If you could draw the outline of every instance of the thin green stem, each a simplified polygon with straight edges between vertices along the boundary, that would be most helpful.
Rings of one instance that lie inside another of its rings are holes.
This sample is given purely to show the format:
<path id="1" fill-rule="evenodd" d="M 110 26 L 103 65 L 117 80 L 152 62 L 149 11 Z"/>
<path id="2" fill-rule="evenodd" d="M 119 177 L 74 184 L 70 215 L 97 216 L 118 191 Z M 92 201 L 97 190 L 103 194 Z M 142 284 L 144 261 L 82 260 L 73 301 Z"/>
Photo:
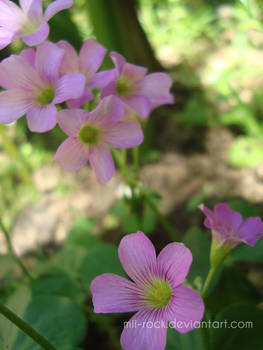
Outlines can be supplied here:
<path id="1" fill-rule="evenodd" d="M 140 166 L 139 159 L 139 147 L 135 147 L 132 149 L 133 155 L 133 161 L 135 176 L 136 179 L 139 179 L 139 170 Z"/>
<path id="2" fill-rule="evenodd" d="M 31 280 L 33 280 L 33 278 L 21 260 L 16 254 L 13 248 L 8 230 L 6 228 L 1 219 L 0 220 L 0 228 L 5 238 L 7 246 L 8 252 L 11 258 L 13 258 L 17 264 L 18 264 L 25 276 L 26 276 Z"/>
<path id="3" fill-rule="evenodd" d="M 0 135 L 2 139 L 2 144 L 4 149 L 9 155 L 11 159 L 12 159 L 21 165 L 20 175 L 25 183 L 32 186 L 32 181 L 30 172 L 27 164 L 23 156 L 21 155 L 16 146 L 13 142 L 11 138 L 6 135 L 6 128 L 4 125 L 0 124 Z"/>
<path id="4" fill-rule="evenodd" d="M 215 272 L 217 267 L 215 266 L 211 266 L 206 279 L 201 292 L 201 296 L 204 297 L 205 297 L 206 294 L 210 285 L 212 278 Z"/>
<path id="5" fill-rule="evenodd" d="M 1 303 L 0 304 L 0 313 L 19 328 L 20 329 L 31 338 L 42 348 L 46 350 L 56 350 L 56 349 L 46 338 L 42 336 L 28 324 L 24 321 L 7 307 Z"/>

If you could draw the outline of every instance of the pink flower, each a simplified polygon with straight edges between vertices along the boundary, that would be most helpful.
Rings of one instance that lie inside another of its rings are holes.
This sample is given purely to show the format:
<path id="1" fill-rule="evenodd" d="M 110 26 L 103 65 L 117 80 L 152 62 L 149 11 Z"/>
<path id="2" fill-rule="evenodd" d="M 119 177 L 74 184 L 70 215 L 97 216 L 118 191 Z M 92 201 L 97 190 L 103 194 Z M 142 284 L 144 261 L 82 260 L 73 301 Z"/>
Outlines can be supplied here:
<path id="1" fill-rule="evenodd" d="M 78 108 L 82 106 L 86 101 L 93 99 L 93 95 L 90 89 L 93 88 L 101 88 L 108 84 L 112 80 L 114 76 L 114 71 L 112 70 L 96 73 L 101 65 L 104 58 L 107 50 L 94 39 L 88 39 L 83 45 L 80 51 L 79 56 L 73 47 L 66 41 L 62 40 L 57 43 L 58 47 L 64 49 L 65 53 L 60 68 L 60 72 L 64 74 L 76 72 L 80 72 L 85 75 L 86 79 L 86 84 L 85 89 L 83 94 L 80 98 L 73 100 L 68 101 L 67 103 L 70 108 Z"/>
<path id="2" fill-rule="evenodd" d="M 119 257 L 123 267 L 132 281 L 110 273 L 106 273 L 95 278 L 92 282 L 90 288 L 93 296 L 94 312 L 98 313 L 129 312 L 137 311 L 123 331 L 121 337 L 121 345 L 124 350 L 164 350 L 166 344 L 167 322 L 180 333 L 185 333 L 195 328 L 194 324 L 202 319 L 204 311 L 204 304 L 199 294 L 182 284 L 188 273 L 192 260 L 192 253 L 181 243 L 170 243 L 160 253 L 157 258 L 153 244 L 142 232 L 126 235 L 121 241 L 119 247 Z"/>
<path id="3" fill-rule="evenodd" d="M 19 0 L 20 6 L 22 7 L 17 6 L 13 1 L 7 0 L 0 0 L 0 49 L 2 49 L 11 43 L 15 39 L 20 36 L 26 44 L 30 46 L 37 45 L 44 41 L 47 37 L 49 33 L 49 29 L 48 20 L 61 10 L 66 9 L 72 6 L 74 0 L 55 0 L 47 7 L 44 14 L 42 8 L 42 0 Z"/>
<path id="4" fill-rule="evenodd" d="M 205 227 L 212 229 L 213 238 L 218 245 L 222 245 L 227 246 L 231 248 L 243 242 L 253 247 L 259 239 L 263 236 L 263 223 L 259 217 L 251 217 L 243 220 L 241 214 L 232 210 L 229 207 L 226 203 L 220 203 L 215 206 L 214 211 L 212 211 L 203 204 L 202 203 L 199 207 L 206 216 L 204 223 Z"/>
<path id="5" fill-rule="evenodd" d="M 163 104 L 168 104 L 173 103 L 174 99 L 172 94 L 169 92 L 172 85 L 172 80 L 166 73 L 153 73 L 146 76 L 147 69 L 143 67 L 128 63 L 123 56 L 113 51 L 110 55 L 115 65 L 115 77 L 106 87 L 102 89 L 101 94 L 102 98 L 109 95 L 113 95 L 117 96 L 126 104 L 136 112 L 139 117 L 144 118 L 148 117 L 153 108 L 155 108 Z"/>
<path id="6" fill-rule="evenodd" d="M 85 77 L 80 73 L 75 73 L 59 76 L 59 66 L 63 56 L 64 51 L 51 42 L 47 41 L 39 45 L 36 51 L 33 49 L 29 49 L 22 52 L 20 56 L 12 55 L 0 63 L 0 85 L 8 90 L 0 93 L 0 123 L 11 123 L 26 114 L 29 128 L 31 131 L 44 132 L 53 128 L 56 124 L 56 115 L 57 111 L 55 105 L 63 102 L 71 98 L 77 98 L 83 93 L 85 82 Z"/>
<path id="7" fill-rule="evenodd" d="M 101 101 L 95 110 L 89 113 L 85 110 L 77 109 L 63 110 L 58 113 L 58 122 L 63 131 L 69 136 L 59 147 L 54 158 L 64 170 L 73 171 L 83 166 L 88 160 L 93 169 L 96 177 L 99 183 L 104 184 L 111 179 L 115 172 L 113 160 L 108 146 L 120 148 L 128 148 L 138 146 L 143 140 L 143 134 L 139 123 L 133 122 L 124 122 L 120 121 L 123 114 L 123 105 L 121 101 L 113 96 L 109 96 Z"/>

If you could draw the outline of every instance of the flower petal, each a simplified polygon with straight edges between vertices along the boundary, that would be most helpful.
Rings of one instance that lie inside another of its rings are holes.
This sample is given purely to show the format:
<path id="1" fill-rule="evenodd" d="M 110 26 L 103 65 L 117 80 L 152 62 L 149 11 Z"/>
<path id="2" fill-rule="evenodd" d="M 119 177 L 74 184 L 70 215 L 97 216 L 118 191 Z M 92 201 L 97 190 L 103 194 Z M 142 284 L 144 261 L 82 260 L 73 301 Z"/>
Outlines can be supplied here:
<path id="1" fill-rule="evenodd" d="M 86 41 L 85 42 L 80 50 L 79 59 L 81 72 L 85 73 L 86 74 L 90 77 L 92 77 L 96 71 L 97 71 L 101 64 L 107 51 L 104 47 L 95 40 L 94 39 L 90 39 Z"/>
<path id="2" fill-rule="evenodd" d="M 158 313 L 153 312 L 146 310 L 142 310 L 137 313 L 129 320 L 122 333 L 120 341 L 123 350 L 164 350 L 166 345 L 166 337 L 167 331 L 166 327 L 164 327 L 168 325 L 163 323 L 161 318 L 158 317 Z"/>
<path id="3" fill-rule="evenodd" d="M 63 40 L 60 41 L 55 44 L 60 48 L 64 50 L 64 54 L 60 67 L 60 73 L 63 74 L 71 73 L 75 72 L 79 72 L 79 59 L 76 51 L 67 41 Z"/>
<path id="4" fill-rule="evenodd" d="M 90 88 L 86 88 L 83 94 L 79 98 L 75 99 L 71 99 L 67 100 L 67 106 L 70 108 L 79 108 L 87 101 L 89 101 L 93 99 L 93 93 L 88 89 Z"/>
<path id="5" fill-rule="evenodd" d="M 80 109 L 71 109 L 69 110 L 62 110 L 58 112 L 57 113 L 57 121 L 60 127 L 68 136 L 73 137 L 77 137 L 82 126 L 87 122 L 89 118 L 89 114 L 86 110 Z"/>
<path id="6" fill-rule="evenodd" d="M 120 243 L 118 252 L 121 263 L 124 269 L 131 279 L 138 285 L 144 285 L 145 282 L 151 274 L 156 273 L 156 254 L 155 249 L 152 243 L 146 235 L 143 232 L 139 231 L 137 233 L 128 235 L 123 238 Z"/>
<path id="7" fill-rule="evenodd" d="M 58 78 L 59 74 L 59 66 L 61 62 L 64 52 L 64 51 L 55 45 L 55 44 L 48 41 L 45 41 L 45 42 L 39 45 L 36 52 L 36 68 L 42 79 L 43 79 L 49 82 L 53 82 Z"/>
<path id="8" fill-rule="evenodd" d="M 137 95 L 133 95 L 128 97 L 123 97 L 121 98 L 123 102 L 127 104 L 130 107 L 136 112 L 138 116 L 144 119 L 148 117 L 150 113 L 152 108 L 152 104 L 148 98 L 144 96 Z"/>
<path id="9" fill-rule="evenodd" d="M 42 0 L 19 0 L 20 5 L 23 10 L 26 15 L 27 13 L 28 18 L 32 20 L 33 21 L 41 21 L 42 17 L 43 17 L 42 4 Z"/>
<path id="10" fill-rule="evenodd" d="M 49 25 L 44 21 L 42 21 L 40 25 L 36 31 L 30 34 L 26 35 L 22 35 L 22 38 L 25 43 L 29 46 L 38 45 L 44 41 L 48 36 L 49 32 Z"/>
<path id="11" fill-rule="evenodd" d="M 0 50 L 1 50 L 10 44 L 16 37 L 17 36 L 14 32 L 9 30 L 5 28 L 0 27 Z"/>
<path id="12" fill-rule="evenodd" d="M 101 146 L 97 146 L 90 149 L 89 160 L 92 168 L 95 174 L 97 180 L 100 184 L 104 184 L 108 182 L 114 175 L 115 171 L 115 169 L 111 153 L 107 146 L 103 145 L 99 145 Z"/>
<path id="13" fill-rule="evenodd" d="M 102 99 L 106 97 L 111 95 L 118 96 L 118 94 L 116 88 L 116 80 L 114 80 L 112 81 L 104 87 L 102 88 L 100 98 Z M 114 73 L 115 75 L 115 72 Z"/>
<path id="14" fill-rule="evenodd" d="M 170 243 L 162 249 L 158 256 L 157 261 L 158 271 L 160 276 L 168 279 L 174 288 L 175 287 L 182 282 L 183 282 L 187 275 L 190 267 L 192 263 L 192 254 L 190 250 L 182 243 Z"/>
<path id="15" fill-rule="evenodd" d="M 89 155 L 89 151 L 88 147 L 85 147 L 78 139 L 69 137 L 59 146 L 56 152 L 55 156 L 55 160 L 60 166 L 63 169 L 71 172 L 76 170 L 80 168 L 85 165 L 85 164 L 88 160 Z"/>
<path id="16" fill-rule="evenodd" d="M 174 291 L 173 297 L 172 299 L 166 308 L 167 315 L 166 316 L 169 320 L 171 326 L 181 333 L 186 333 L 197 327 L 199 322 L 202 320 L 204 313 L 204 303 L 200 295 L 195 291 L 183 285 L 179 285 Z"/>
<path id="17" fill-rule="evenodd" d="M 235 232 L 238 228 L 242 222 L 242 217 L 239 212 L 234 211 L 225 203 L 220 203 L 215 206 L 214 211 L 215 214 L 218 222 L 224 229 L 224 231 L 231 232 Z"/>
<path id="18" fill-rule="evenodd" d="M 8 30 L 15 32 L 20 30 L 24 23 L 26 18 L 23 12 L 20 7 L 16 5 L 13 1 L 5 0 L 1 0 L 0 3 L 0 19 L 1 27 L 5 27 Z"/>
<path id="19" fill-rule="evenodd" d="M 10 123 L 16 120 L 25 114 L 31 106 L 31 102 L 28 99 L 24 92 L 18 89 L 11 89 L 11 90 L 0 92 L 0 123 Z"/>
<path id="20" fill-rule="evenodd" d="M 73 0 L 57 0 L 52 2 L 51 2 L 49 6 L 47 8 L 44 15 L 44 19 L 47 21 L 56 14 L 56 13 L 61 11 L 62 10 L 67 9 L 71 7 L 73 3 Z"/>
<path id="21" fill-rule="evenodd" d="M 29 129 L 34 132 L 45 132 L 50 130 L 53 129 L 56 124 L 56 115 L 57 111 L 55 106 L 50 104 L 51 105 L 42 106 L 38 106 L 34 107 L 28 111 L 27 116 L 27 120 Z"/>
<path id="22" fill-rule="evenodd" d="M 99 125 L 106 128 L 107 127 L 116 124 L 121 118 L 124 112 L 123 104 L 120 99 L 114 96 L 109 96 L 105 98 L 101 100 L 101 101 L 95 110 L 90 113 L 91 117 L 90 116 L 90 121 L 95 124 Z"/>
<path id="23" fill-rule="evenodd" d="M 63 102 L 69 99 L 79 98 L 82 94 L 83 94 L 86 81 L 86 80 L 83 74 L 79 73 L 70 73 L 63 76 L 57 81 L 56 88 L 56 94 L 54 100 L 55 104 Z"/>
<path id="24" fill-rule="evenodd" d="M 94 75 L 93 76 L 89 82 L 88 85 L 89 88 L 97 88 L 101 89 L 105 87 L 112 81 L 115 79 L 115 70 L 113 69 L 109 70 L 107 70 L 99 72 Z"/>
<path id="25" fill-rule="evenodd" d="M 139 66 L 133 64 L 127 63 L 125 63 L 122 70 L 121 76 L 123 76 L 127 77 L 129 82 L 131 83 L 135 83 L 139 81 L 144 78 L 146 73 L 147 73 L 147 69 L 145 67 Z"/>
<path id="26" fill-rule="evenodd" d="M 254 246 L 258 240 L 262 237 L 263 237 L 263 223 L 259 217 L 250 217 L 252 218 L 247 218 L 240 226 L 237 232 L 237 236 L 248 244 L 252 246 Z"/>
<path id="27" fill-rule="evenodd" d="M 30 49 L 25 49 L 20 52 L 20 57 L 21 57 L 25 60 L 33 67 L 35 67 L 35 61 L 36 53 L 34 48 L 28 48 Z"/>
<path id="28" fill-rule="evenodd" d="M 114 51 L 110 53 L 110 56 L 116 68 L 117 72 L 117 73 L 118 78 L 121 74 L 124 66 L 126 62 L 125 58 L 120 54 Z"/>
<path id="29" fill-rule="evenodd" d="M 114 274 L 109 273 L 105 273 L 95 278 L 92 282 L 90 286 L 93 298 L 94 312 L 97 313 L 104 313 L 127 312 L 137 311 L 140 307 L 140 300 L 138 294 L 138 288 L 135 284 L 128 280 L 124 278 Z"/>
<path id="30" fill-rule="evenodd" d="M 115 147 L 122 148 L 129 148 L 137 146 L 142 143 L 144 137 L 140 124 L 136 122 L 118 122 L 118 123 L 114 125 L 107 128 L 104 132 L 105 142 Z"/>

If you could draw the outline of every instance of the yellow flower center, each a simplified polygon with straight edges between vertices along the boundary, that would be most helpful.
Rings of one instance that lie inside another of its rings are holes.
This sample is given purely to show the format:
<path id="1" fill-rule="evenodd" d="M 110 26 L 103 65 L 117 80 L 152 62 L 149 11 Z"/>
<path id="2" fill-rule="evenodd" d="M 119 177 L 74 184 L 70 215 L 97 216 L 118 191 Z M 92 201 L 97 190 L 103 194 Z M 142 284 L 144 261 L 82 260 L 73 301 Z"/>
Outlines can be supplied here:
<path id="1" fill-rule="evenodd" d="M 50 104 L 53 100 L 55 96 L 55 90 L 53 86 L 49 86 L 40 91 L 36 99 L 38 105 L 42 106 Z"/>
<path id="2" fill-rule="evenodd" d="M 128 79 L 124 76 L 117 81 L 116 85 L 116 89 L 119 95 L 122 96 L 128 96 L 132 94 L 132 87 Z"/>
<path id="3" fill-rule="evenodd" d="M 90 145 L 89 146 L 98 144 L 101 138 L 101 130 L 97 127 L 93 125 L 87 124 L 80 129 L 79 136 L 80 141 L 86 145 Z"/>
<path id="4" fill-rule="evenodd" d="M 170 285 L 167 281 L 157 278 L 152 281 L 152 283 L 146 288 L 145 292 L 145 296 L 146 304 L 151 307 L 154 308 L 161 308 L 167 306 L 171 298 L 172 294 L 172 289 Z"/>

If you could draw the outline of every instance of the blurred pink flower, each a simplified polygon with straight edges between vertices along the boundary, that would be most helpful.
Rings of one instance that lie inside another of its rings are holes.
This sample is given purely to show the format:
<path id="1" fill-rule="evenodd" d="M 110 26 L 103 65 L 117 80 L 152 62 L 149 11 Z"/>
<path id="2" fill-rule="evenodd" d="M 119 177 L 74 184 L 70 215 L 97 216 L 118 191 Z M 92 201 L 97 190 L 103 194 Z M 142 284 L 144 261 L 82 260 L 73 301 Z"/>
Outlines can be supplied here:
<path id="1" fill-rule="evenodd" d="M 115 171 L 112 156 L 108 146 L 120 148 L 129 148 L 137 146 L 143 141 L 143 134 L 139 123 L 135 122 L 126 122 L 120 121 L 123 114 L 123 105 L 121 101 L 113 96 L 109 96 L 101 101 L 95 110 L 90 113 L 82 109 L 61 110 L 58 114 L 58 123 L 62 130 L 69 136 L 59 147 L 55 155 L 55 159 L 63 169 L 70 171 L 76 170 L 84 165 L 88 160 L 92 168 L 99 183 L 104 184 L 110 180 L 113 176 Z"/>
<path id="2" fill-rule="evenodd" d="M 31 49 L 22 51 L 20 56 L 13 55 L 3 60 L 0 64 L 0 86 L 4 87 L 7 91 L 0 92 L 0 123 L 11 123 L 26 114 L 29 130 L 37 132 L 44 132 L 53 128 L 56 124 L 56 117 L 57 111 L 55 105 L 63 102 L 71 98 L 76 98 L 82 95 L 85 84 L 85 77 L 80 73 L 73 73 L 59 76 L 59 66 L 63 57 L 64 51 L 51 42 L 47 41 L 38 46 L 37 50 Z"/>
<path id="3" fill-rule="evenodd" d="M 115 65 L 114 71 L 115 75 L 110 83 L 102 89 L 101 94 L 102 98 L 109 95 L 113 95 L 117 96 L 126 104 L 135 111 L 138 116 L 144 119 L 144 118 L 148 117 L 152 109 L 164 104 L 170 104 L 174 102 L 174 96 L 169 92 L 173 82 L 169 75 L 162 73 L 153 73 L 146 76 L 147 68 L 128 63 L 123 56 L 113 51 L 110 55 Z"/>
<path id="4" fill-rule="evenodd" d="M 29 46 L 38 45 L 46 39 L 49 33 L 49 26 L 47 22 L 58 12 L 64 9 L 71 7 L 73 3 L 73 0 L 56 0 L 50 3 L 43 15 L 42 0 L 19 0 L 20 6 L 22 7 L 17 6 L 13 1 L 7 0 L 0 0 L 0 49 L 2 49 L 11 43 L 15 39 L 21 36 L 24 42 Z"/>
<path id="5" fill-rule="evenodd" d="M 130 320 L 123 330 L 121 337 L 121 345 L 124 350 L 164 350 L 166 343 L 167 323 L 181 333 L 190 332 L 202 318 L 204 311 L 204 304 L 199 294 L 182 284 L 186 277 L 192 262 L 192 253 L 181 243 L 170 243 L 160 253 L 157 258 L 153 243 L 140 231 L 134 234 L 126 235 L 121 241 L 119 247 L 119 258 L 124 269 L 132 281 L 111 273 L 106 273 L 96 277 L 92 282 L 90 287 L 92 294 L 95 313 L 102 313 L 137 312 Z"/>

